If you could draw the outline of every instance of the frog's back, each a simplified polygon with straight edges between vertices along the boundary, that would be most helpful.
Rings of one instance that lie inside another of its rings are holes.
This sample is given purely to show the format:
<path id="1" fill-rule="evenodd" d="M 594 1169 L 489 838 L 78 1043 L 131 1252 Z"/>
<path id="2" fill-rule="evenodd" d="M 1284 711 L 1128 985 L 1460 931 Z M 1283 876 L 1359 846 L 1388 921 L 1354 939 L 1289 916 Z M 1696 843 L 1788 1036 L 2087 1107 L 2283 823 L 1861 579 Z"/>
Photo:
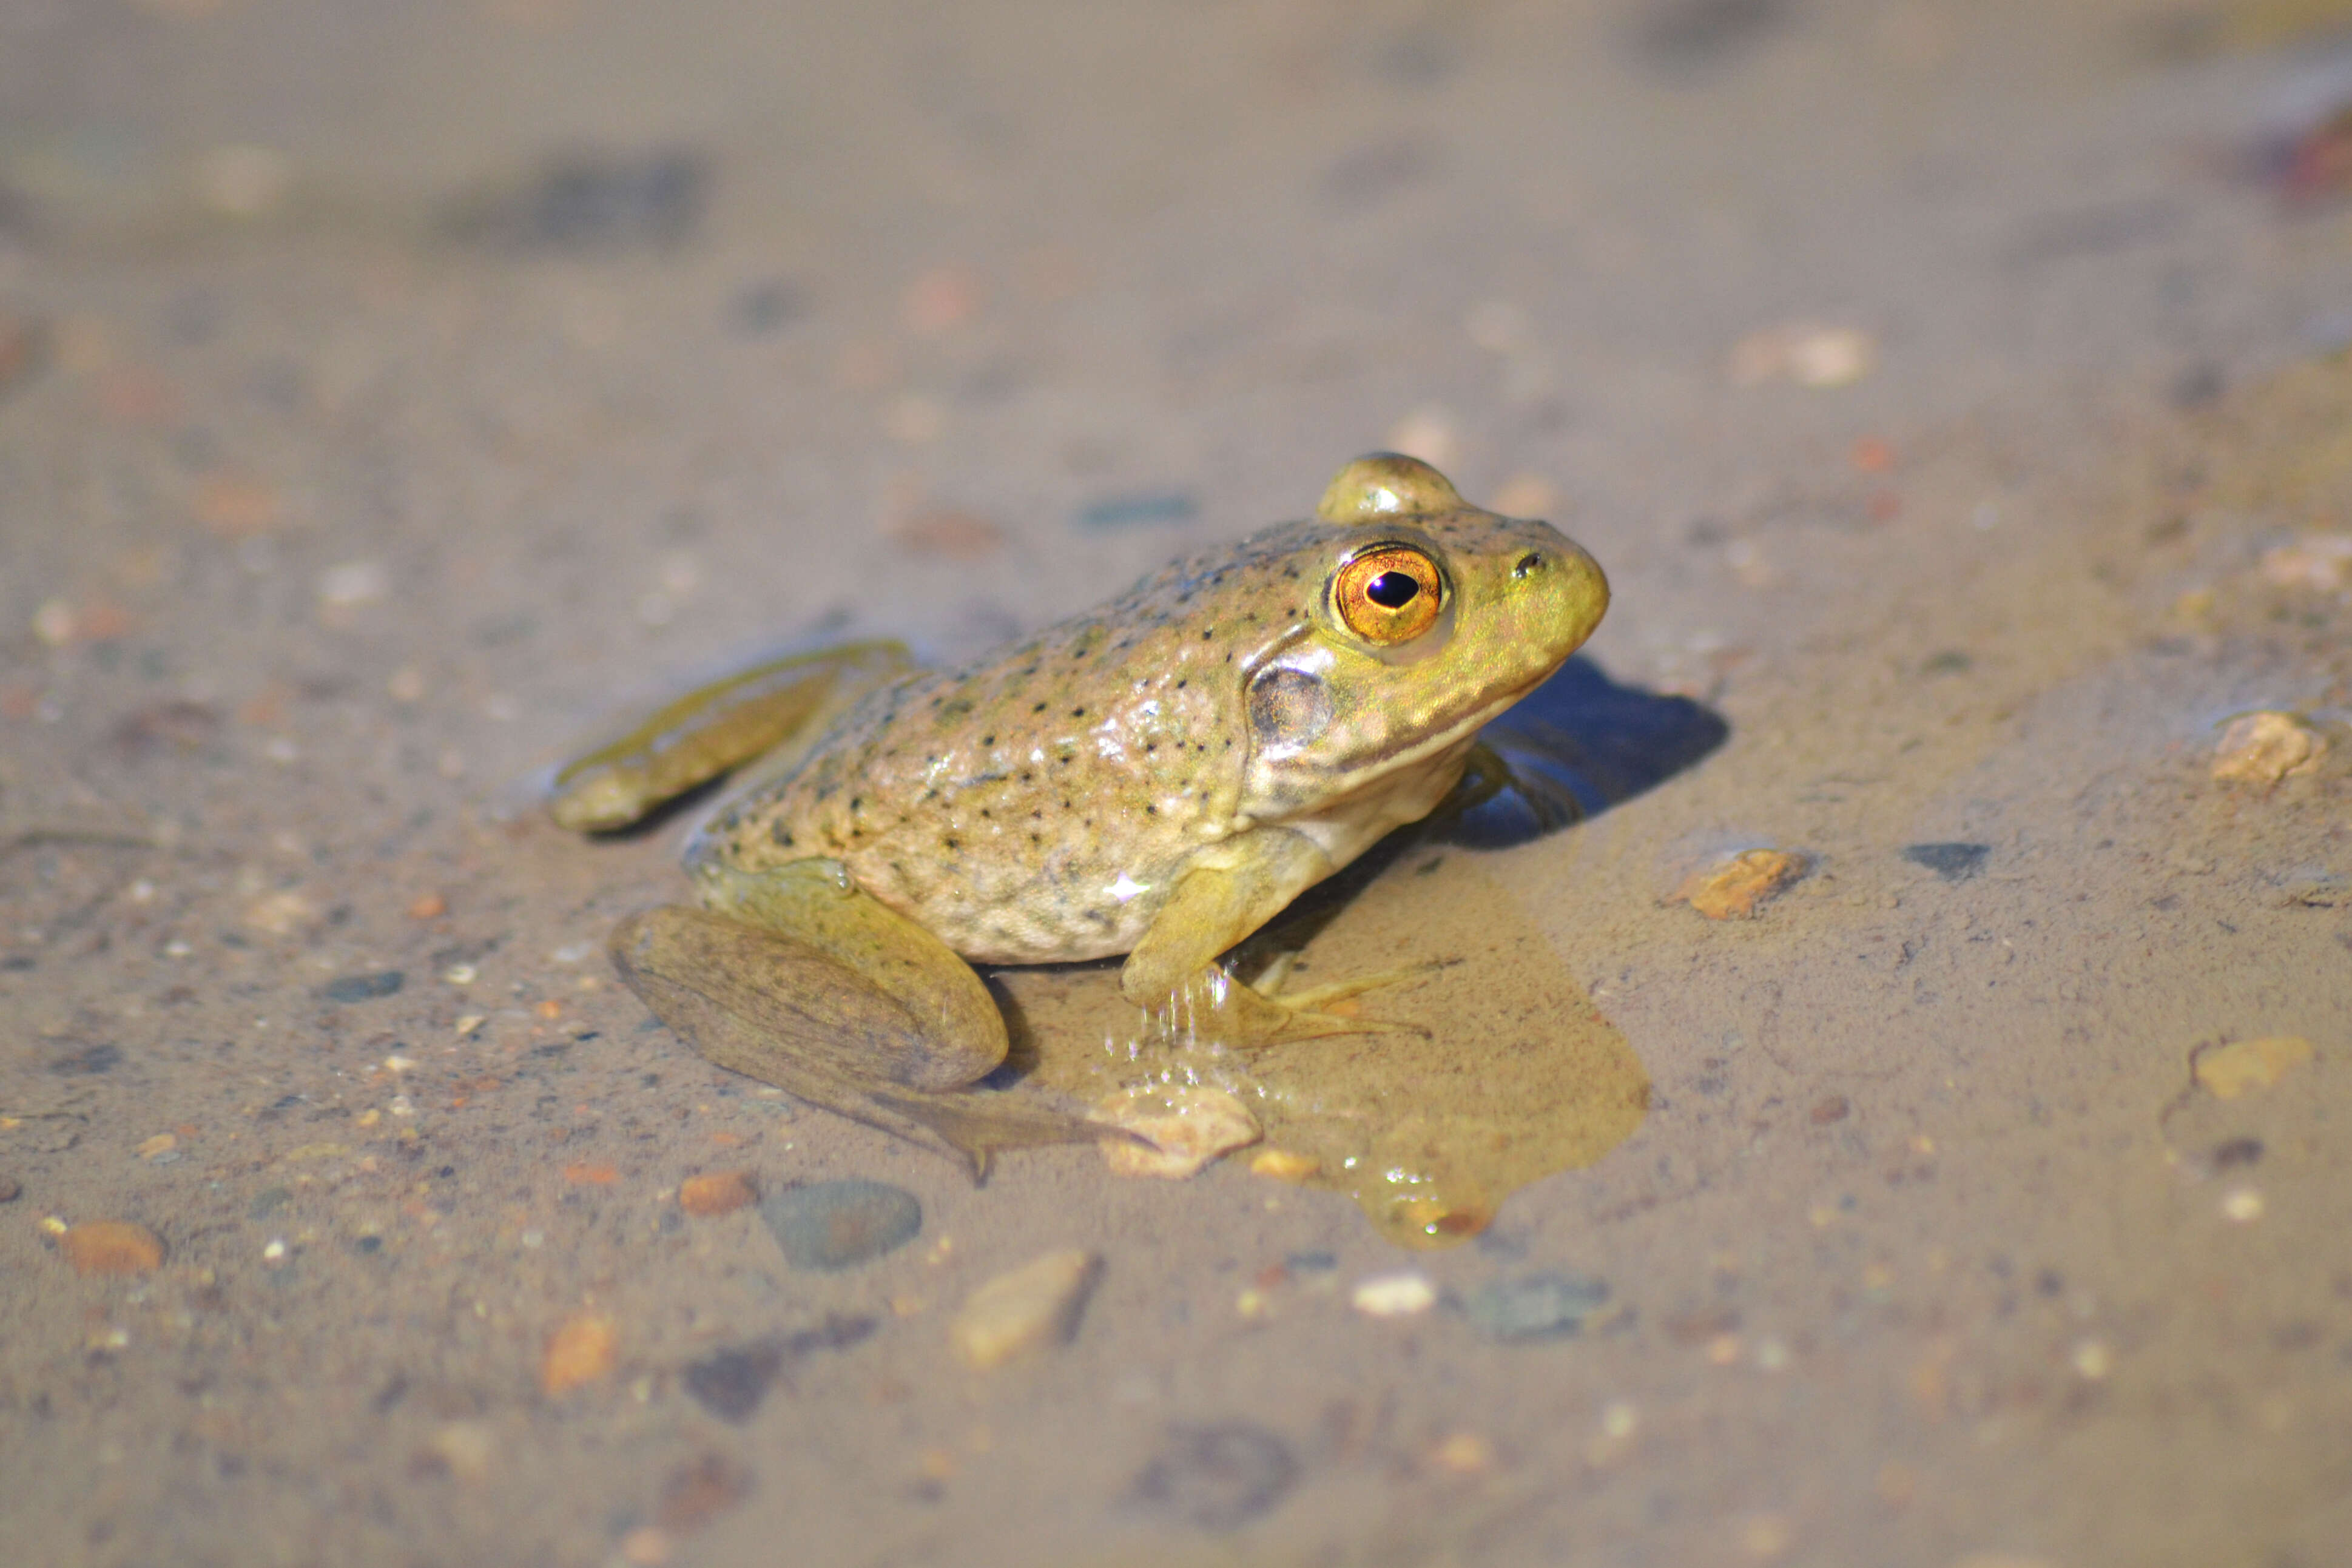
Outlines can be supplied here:
<path id="1" fill-rule="evenodd" d="M 814 856 L 840 859 L 866 891 L 918 920 L 966 956 L 984 962 L 1034 963 L 1102 957 L 1131 949 L 1187 852 L 1223 834 L 1236 811 L 1249 743 L 1242 679 L 1248 653 L 1306 618 L 1316 585 L 1281 559 L 1289 549 L 1277 531 L 1150 575 L 1119 600 L 956 671 L 919 675 L 875 693 L 847 713 L 799 768 L 728 804 L 703 832 L 688 857 L 752 872 Z M 1257 586 L 1236 592 L 1235 577 Z"/>

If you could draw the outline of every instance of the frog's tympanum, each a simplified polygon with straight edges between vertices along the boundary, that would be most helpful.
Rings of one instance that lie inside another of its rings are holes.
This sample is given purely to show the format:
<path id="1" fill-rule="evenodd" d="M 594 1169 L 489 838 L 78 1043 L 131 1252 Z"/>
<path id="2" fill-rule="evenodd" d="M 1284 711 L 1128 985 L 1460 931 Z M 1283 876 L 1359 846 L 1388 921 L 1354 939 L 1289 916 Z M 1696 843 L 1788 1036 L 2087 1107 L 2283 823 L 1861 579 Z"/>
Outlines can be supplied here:
<path id="1" fill-rule="evenodd" d="M 553 811 L 564 825 L 594 831 L 624 827 L 678 793 L 740 766 L 751 773 L 692 839 L 684 857 L 699 905 L 661 907 L 625 920 L 612 940 L 618 970 L 657 1015 L 709 1059 L 821 1105 L 984 1164 L 991 1149 L 1063 1140 L 1135 1137 L 1027 1085 L 988 1087 L 1009 1043 L 1000 1005 L 971 965 L 1048 965 L 1125 955 L 1118 988 L 1132 1006 L 1237 1048 L 1412 1027 L 1366 1020 L 1349 998 L 1394 973 L 1286 991 L 1244 984 L 1221 967 L 1222 956 L 1392 830 L 1424 817 L 1462 783 L 1480 727 L 1549 676 L 1592 632 L 1608 604 L 1604 576 L 1583 549 L 1545 523 L 1504 517 L 1466 505 L 1439 473 L 1412 458 L 1376 454 L 1342 469 L 1312 516 L 1153 573 L 1118 599 L 956 671 L 918 672 L 896 644 L 868 643 L 768 664 L 682 698 L 560 775 Z"/>

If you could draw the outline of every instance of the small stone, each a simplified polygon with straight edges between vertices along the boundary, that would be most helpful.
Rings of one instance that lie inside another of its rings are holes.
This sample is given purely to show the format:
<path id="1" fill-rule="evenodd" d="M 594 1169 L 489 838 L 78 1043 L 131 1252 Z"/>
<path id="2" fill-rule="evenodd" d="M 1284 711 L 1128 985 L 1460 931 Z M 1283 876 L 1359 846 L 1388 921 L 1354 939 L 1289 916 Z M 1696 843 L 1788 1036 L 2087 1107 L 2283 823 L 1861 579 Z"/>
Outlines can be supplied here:
<path id="1" fill-rule="evenodd" d="M 1966 881 L 1979 873 L 1990 851 L 1990 845 L 1956 841 L 1917 842 L 1906 846 L 1901 852 L 1905 860 L 1933 872 L 1943 880 L 1949 882 Z"/>
<path id="2" fill-rule="evenodd" d="M 969 1297 L 949 1327 L 950 1343 L 959 1360 L 975 1372 L 993 1369 L 1034 1350 L 1065 1343 L 1074 1334 L 1087 1301 L 1102 1268 L 1099 1258 L 1086 1249 L 1073 1249 L 1047 1254 L 990 1280 Z"/>
<path id="3" fill-rule="evenodd" d="M 2326 739 L 2295 716 L 2285 712 L 2263 711 L 2242 716 L 2231 722 L 2218 745 L 2210 773 L 2215 781 L 2273 787 L 2286 776 L 2314 770 L 2328 748 Z"/>
<path id="4" fill-rule="evenodd" d="M 1299 1467 L 1287 1444 L 1276 1434 L 1253 1423 L 1236 1421 L 1172 1429 L 1129 1490 L 1131 1505 L 1200 1530 L 1221 1533 L 1234 1531 L 1272 1511 L 1295 1487 Z"/>
<path id="5" fill-rule="evenodd" d="M 682 1381 L 688 1394 L 710 1414 L 731 1423 L 741 1424 L 756 1412 L 783 1364 L 784 1354 L 782 1343 L 772 1339 L 719 1350 L 686 1366 Z"/>
<path id="6" fill-rule="evenodd" d="M 1844 1120 L 1851 1113 L 1850 1101 L 1843 1095 L 1831 1095 L 1816 1103 L 1809 1111 L 1809 1119 L 1814 1125 L 1829 1125 Z"/>
<path id="7" fill-rule="evenodd" d="M 1430 1451 L 1430 1462 L 1436 1469 L 1458 1475 L 1476 1474 L 1490 1469 L 1495 1459 L 1491 1444 L 1482 1437 L 1469 1432 L 1454 1432 L 1444 1438 Z"/>
<path id="8" fill-rule="evenodd" d="M 897 543 L 915 552 L 960 560 L 975 560 L 995 553 L 1007 544 L 1007 534 L 1002 526 L 976 513 L 957 508 L 935 507 L 919 510 L 890 525 L 887 531 Z"/>
<path id="9" fill-rule="evenodd" d="M 2294 1068 L 2313 1059 L 2315 1051 L 2311 1041 L 2299 1036 L 2265 1037 L 2198 1048 L 2190 1056 L 2192 1080 L 2220 1099 L 2233 1100 L 2254 1092 L 2273 1087 Z"/>
<path id="10" fill-rule="evenodd" d="M 406 914 L 413 920 L 426 921 L 439 918 L 447 912 L 447 904 L 445 896 L 437 892 L 424 894 L 414 900 L 407 907 Z"/>
<path id="11" fill-rule="evenodd" d="M 740 1170 L 692 1176 L 681 1183 L 678 1195 L 679 1205 L 687 1213 L 698 1217 L 715 1217 L 731 1213 L 757 1201 L 757 1194 L 751 1175 Z"/>
<path id="12" fill-rule="evenodd" d="M 2261 559 L 2260 570 L 2265 580 L 2276 586 L 2334 592 L 2352 582 L 2352 534 L 2310 535 L 2294 543 L 2269 549 Z"/>
<path id="13" fill-rule="evenodd" d="M 383 564 L 370 559 L 342 563 L 326 570 L 318 578 L 316 591 L 321 606 L 331 609 L 346 609 L 383 600 L 391 591 L 390 574 Z"/>
<path id="14" fill-rule="evenodd" d="M 488 1425 L 475 1421 L 452 1421 L 437 1428 L 426 1444 L 426 1454 L 462 1481 L 479 1482 L 489 1475 L 499 1447 L 497 1436 Z"/>
<path id="15" fill-rule="evenodd" d="M 697 1531 L 722 1514 L 740 1505 L 752 1490 L 750 1472 L 720 1454 L 707 1453 L 673 1469 L 665 1480 L 656 1511 L 657 1523 L 666 1530 L 685 1533 Z"/>
<path id="16" fill-rule="evenodd" d="M 616 1185 L 621 1177 L 617 1167 L 605 1162 L 574 1162 L 566 1165 L 562 1173 L 566 1185 L 604 1186 Z"/>
<path id="17" fill-rule="evenodd" d="M 1435 1304 L 1438 1293 L 1428 1277 L 1417 1271 L 1409 1270 L 1371 1277 L 1358 1283 L 1350 1298 L 1355 1310 L 1369 1316 L 1384 1318 L 1412 1316 L 1423 1313 Z"/>
<path id="18" fill-rule="evenodd" d="M 317 993 L 321 999 L 331 1003 L 350 1004 L 388 997 L 398 992 L 404 983 L 404 974 L 397 969 L 343 976 L 327 983 Z"/>
<path id="19" fill-rule="evenodd" d="M 1285 1150 L 1269 1148 L 1260 1152 L 1253 1157 L 1249 1167 L 1253 1174 L 1291 1183 L 1303 1183 L 1320 1172 L 1321 1163 L 1318 1157 Z"/>
<path id="20" fill-rule="evenodd" d="M 0 1175 L 0 1203 L 13 1202 L 21 1196 L 22 1188 L 18 1181 L 12 1177 Z"/>
<path id="21" fill-rule="evenodd" d="M 247 908 L 243 918 L 247 926 L 272 936 L 289 936 L 317 923 L 321 914 L 308 898 L 298 891 L 285 891 L 265 896 Z"/>
<path id="22" fill-rule="evenodd" d="M 197 484 L 191 505 L 197 519 L 216 535 L 226 538 L 244 538 L 269 532 L 281 521 L 282 506 L 278 491 L 266 482 L 241 474 L 221 473 L 206 476 Z"/>
<path id="23" fill-rule="evenodd" d="M 1610 1289 L 1604 1281 L 1593 1277 L 1547 1272 L 1490 1282 L 1472 1291 L 1463 1306 L 1466 1316 L 1486 1336 L 1503 1343 L 1522 1343 L 1570 1336 L 1580 1332 L 1584 1322 L 1609 1301 Z"/>
<path id="24" fill-rule="evenodd" d="M 176 1149 L 178 1139 L 173 1133 L 162 1133 L 143 1140 L 137 1147 L 136 1154 L 142 1160 L 154 1161 L 160 1156 L 169 1154 Z"/>
<path id="25" fill-rule="evenodd" d="M 1262 1135 L 1262 1128 L 1245 1106 L 1231 1093 L 1206 1085 L 1144 1086 L 1119 1092 L 1100 1102 L 1096 1108 L 1097 1118 L 1150 1141 L 1150 1148 L 1129 1140 L 1103 1139 L 1096 1145 L 1116 1175 L 1186 1179 L 1229 1151 L 1255 1143 Z"/>
<path id="26" fill-rule="evenodd" d="M 946 265 L 926 271 L 909 286 L 902 302 L 902 316 L 908 330 L 919 335 L 936 335 L 964 325 L 977 316 L 982 307 L 982 286 L 977 277 L 968 269 Z"/>
<path id="27" fill-rule="evenodd" d="M 786 1188 L 761 1201 L 760 1215 L 793 1267 L 824 1271 L 838 1271 L 884 1255 L 914 1238 L 921 1230 L 922 1210 L 914 1196 L 893 1186 L 867 1180 L 847 1179 Z"/>
<path id="28" fill-rule="evenodd" d="M 1876 345 L 1871 335 L 1857 329 L 1797 322 L 1766 329 L 1744 338 L 1733 350 L 1729 366 L 1731 381 L 1739 385 L 1758 385 L 1769 381 L 1785 380 L 1810 390 L 1830 390 L 1851 385 L 1867 377 L 1875 369 Z"/>
<path id="29" fill-rule="evenodd" d="M 93 1221 L 69 1227 L 58 1239 L 60 1249 L 78 1273 L 86 1276 L 133 1276 L 152 1272 L 164 1261 L 164 1248 L 160 1239 L 143 1226 L 125 1221 Z"/>
<path id="30" fill-rule="evenodd" d="M 642 1526 L 627 1531 L 618 1542 L 620 1559 L 633 1568 L 658 1568 L 668 1562 L 673 1551 L 673 1543 L 667 1532 L 655 1526 Z"/>
<path id="31" fill-rule="evenodd" d="M 1825 328 L 1801 331 L 1790 340 L 1788 349 L 1788 377 L 1799 386 L 1813 390 L 1828 390 L 1852 385 L 1867 377 L 1875 367 L 1876 345 L 1869 334 L 1853 328 Z"/>
<path id="32" fill-rule="evenodd" d="M 1671 902 L 1684 902 L 1706 918 L 1719 920 L 1752 918 L 1758 909 L 1801 878 L 1810 867 L 1810 858 L 1793 852 L 1761 848 L 1749 850 L 1693 874 L 1677 891 Z"/>
<path id="33" fill-rule="evenodd" d="M 574 1314 L 557 1328 L 545 1345 L 540 1374 L 541 1390 L 551 1398 L 609 1376 L 616 1361 L 619 1338 L 616 1322 L 604 1314 L 590 1312 Z"/>
<path id="34" fill-rule="evenodd" d="M 2235 1186 L 2224 1196 L 2220 1207 L 2223 1218 L 2235 1224 L 2251 1224 L 2260 1219 L 2265 1211 L 2265 1204 L 2260 1190 L 2250 1186 Z"/>

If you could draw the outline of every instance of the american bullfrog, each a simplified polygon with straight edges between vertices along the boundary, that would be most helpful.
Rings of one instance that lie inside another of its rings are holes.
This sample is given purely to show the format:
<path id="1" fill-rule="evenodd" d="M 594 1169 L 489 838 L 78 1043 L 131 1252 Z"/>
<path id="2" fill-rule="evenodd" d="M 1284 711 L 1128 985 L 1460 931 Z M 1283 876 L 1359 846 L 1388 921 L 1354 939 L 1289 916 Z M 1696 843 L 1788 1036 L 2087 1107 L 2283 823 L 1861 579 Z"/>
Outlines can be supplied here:
<path id="1" fill-rule="evenodd" d="M 674 796 L 738 767 L 751 771 L 692 837 L 683 857 L 699 904 L 662 906 L 625 920 L 611 940 L 616 968 L 653 1011 L 712 1061 L 983 1166 L 993 1148 L 1130 1134 L 1033 1094 L 984 1086 L 1009 1050 L 1004 1016 L 972 965 L 1037 965 L 1126 956 L 1118 985 L 1128 1003 L 1238 1046 L 1389 1028 L 1330 1009 L 1390 976 L 1286 992 L 1244 985 L 1219 960 L 1299 895 L 1462 786 L 1482 726 L 1550 675 L 1595 629 L 1609 601 L 1604 575 L 1586 551 L 1548 525 L 1471 507 L 1438 471 L 1411 457 L 1376 453 L 1341 469 L 1312 516 L 1147 575 L 1123 596 L 954 671 L 918 671 L 898 643 L 866 643 L 765 664 L 679 699 L 559 774 L 551 810 L 563 826 L 593 832 L 626 827 Z"/>

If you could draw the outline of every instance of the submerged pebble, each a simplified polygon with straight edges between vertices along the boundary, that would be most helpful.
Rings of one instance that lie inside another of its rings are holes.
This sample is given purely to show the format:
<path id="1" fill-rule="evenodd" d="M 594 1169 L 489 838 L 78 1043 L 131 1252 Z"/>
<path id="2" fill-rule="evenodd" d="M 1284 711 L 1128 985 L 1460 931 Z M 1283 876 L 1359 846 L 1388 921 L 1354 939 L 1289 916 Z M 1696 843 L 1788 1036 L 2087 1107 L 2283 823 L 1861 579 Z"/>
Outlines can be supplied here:
<path id="1" fill-rule="evenodd" d="M 740 1170 L 691 1176 L 681 1183 L 678 1195 L 680 1207 L 688 1213 L 703 1218 L 732 1213 L 756 1201 L 757 1194 L 750 1174 Z"/>
<path id="2" fill-rule="evenodd" d="M 950 1326 L 950 1343 L 960 1360 L 972 1370 L 991 1370 L 1034 1350 L 1066 1342 L 1074 1333 L 1101 1267 L 1099 1258 L 1085 1249 L 1074 1249 L 1050 1253 L 988 1281 L 969 1298 Z"/>
<path id="3" fill-rule="evenodd" d="M 100 1220 L 71 1226 L 58 1237 L 58 1248 L 79 1274 L 86 1276 L 128 1276 L 148 1273 L 160 1267 L 165 1255 L 162 1240 L 146 1228 L 132 1222 Z"/>
<path id="4" fill-rule="evenodd" d="M 397 993 L 404 983 L 404 973 L 399 969 L 341 976 L 320 988 L 318 994 L 321 1000 L 340 1004 L 348 1004 L 384 998 Z"/>
<path id="5" fill-rule="evenodd" d="M 2288 775 L 2313 770 L 2328 749 L 2326 739 L 2294 715 L 2275 711 L 2263 711 L 2242 716 L 2229 725 L 2217 747 L 2210 776 L 2218 782 L 2252 784 L 2264 788 L 2274 786 Z"/>
<path id="6" fill-rule="evenodd" d="M 1356 1311 L 1373 1317 L 1397 1317 L 1416 1315 L 1427 1312 L 1437 1301 L 1436 1290 L 1426 1275 L 1409 1270 L 1372 1277 L 1357 1284 L 1350 1300 Z"/>
<path id="7" fill-rule="evenodd" d="M 1811 862 L 1802 853 L 1767 848 L 1750 849 L 1700 871 L 1685 881 L 1674 897 L 1711 920 L 1752 918 L 1759 908 L 1802 877 Z"/>
<path id="8" fill-rule="evenodd" d="M 1173 1429 L 1129 1488 L 1129 1501 L 1143 1510 L 1202 1531 L 1223 1532 L 1236 1530 L 1275 1509 L 1297 1484 L 1299 1467 L 1287 1444 L 1277 1434 L 1253 1423 L 1235 1421 Z"/>
<path id="9" fill-rule="evenodd" d="M 745 1346 L 724 1348 L 687 1365 L 681 1380 L 687 1392 L 709 1413 L 729 1422 L 742 1423 L 757 1411 L 782 1364 L 782 1348 L 776 1341 L 761 1341 Z"/>
<path id="10" fill-rule="evenodd" d="M 1546 1272 L 1489 1282 L 1472 1291 L 1463 1305 L 1466 1316 L 1486 1336 L 1504 1343 L 1522 1343 L 1578 1333 L 1584 1321 L 1605 1304 L 1611 1292 L 1606 1282 L 1595 1277 Z"/>
<path id="11" fill-rule="evenodd" d="M 2276 1085 L 2291 1070 L 2312 1060 L 2315 1051 L 2311 1041 L 2301 1037 L 2279 1036 L 2251 1039 L 2200 1048 L 2191 1055 L 2191 1071 L 2194 1081 L 2219 1099 L 2231 1100 Z"/>
<path id="12" fill-rule="evenodd" d="M 1937 841 L 1909 844 L 1902 850 L 1903 859 L 1931 871 L 1947 882 L 1967 881 L 1979 873 L 1990 852 L 1990 845 L 1959 841 Z"/>
<path id="13" fill-rule="evenodd" d="M 760 1202 L 760 1215 L 793 1267 L 823 1271 L 839 1271 L 886 1254 L 917 1236 L 922 1225 L 921 1207 L 913 1195 L 887 1184 L 860 1179 L 847 1179 L 786 1188 Z"/>
<path id="14" fill-rule="evenodd" d="M 544 1393 L 551 1398 L 610 1375 L 617 1358 L 618 1327 L 613 1319 L 597 1312 L 580 1312 L 566 1320 L 550 1337 L 543 1351 L 539 1381 Z"/>
<path id="15" fill-rule="evenodd" d="M 1263 1130 L 1248 1110 L 1235 1096 L 1213 1087 L 1194 1085 L 1129 1089 L 1108 1097 L 1096 1107 L 1099 1119 L 1149 1139 L 1150 1147 L 1129 1140 L 1104 1140 L 1097 1145 L 1112 1171 L 1124 1176 L 1186 1179 L 1229 1151 L 1258 1142 Z"/>

